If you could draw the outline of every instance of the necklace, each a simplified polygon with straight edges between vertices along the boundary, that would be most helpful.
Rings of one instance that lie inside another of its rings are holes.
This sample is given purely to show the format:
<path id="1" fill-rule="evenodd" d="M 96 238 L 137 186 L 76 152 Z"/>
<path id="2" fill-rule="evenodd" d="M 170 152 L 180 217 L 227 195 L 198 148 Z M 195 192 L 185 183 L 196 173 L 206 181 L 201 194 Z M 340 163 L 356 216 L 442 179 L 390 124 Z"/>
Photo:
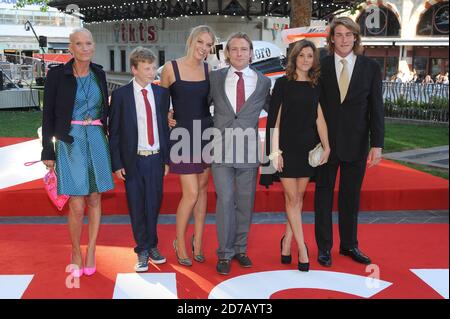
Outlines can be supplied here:
<path id="1" fill-rule="evenodd" d="M 84 96 L 85 97 L 86 109 L 86 114 L 85 121 L 92 121 L 92 118 L 90 114 L 89 113 L 89 94 L 92 82 L 92 79 L 90 69 L 88 72 L 87 79 L 86 79 L 83 81 L 81 77 L 75 67 L 74 68 L 75 74 L 76 74 L 81 84 L 81 88 Z M 87 82 L 89 82 L 89 87 L 88 85 L 87 90 L 85 89 L 86 83 Z"/>

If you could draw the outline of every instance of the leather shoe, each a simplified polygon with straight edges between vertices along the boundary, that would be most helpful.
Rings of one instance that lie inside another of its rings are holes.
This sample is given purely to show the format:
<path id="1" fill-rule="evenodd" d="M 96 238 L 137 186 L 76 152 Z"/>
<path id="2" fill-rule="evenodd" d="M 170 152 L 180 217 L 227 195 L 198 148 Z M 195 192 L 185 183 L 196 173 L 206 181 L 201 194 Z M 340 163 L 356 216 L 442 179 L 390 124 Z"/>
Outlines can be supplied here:
<path id="1" fill-rule="evenodd" d="M 308 248 L 305 242 L 305 246 L 308 258 L 308 262 L 304 263 L 300 262 L 300 255 L 299 253 L 298 270 L 304 272 L 308 272 L 309 270 L 310 264 L 309 259 L 309 255 Z"/>
<path id="2" fill-rule="evenodd" d="M 353 260 L 359 263 L 366 264 L 371 264 L 371 261 L 369 257 L 365 255 L 356 247 L 355 248 L 349 249 L 340 249 L 340 254 L 343 255 L 351 257 Z"/>
<path id="3" fill-rule="evenodd" d="M 227 275 L 230 273 L 231 267 L 231 261 L 227 259 L 219 259 L 217 263 L 216 269 L 218 273 L 223 275 Z"/>
<path id="4" fill-rule="evenodd" d="M 318 263 L 323 266 L 326 267 L 331 267 L 332 263 L 332 260 L 330 250 L 325 250 L 323 251 L 319 250 L 318 255 Z"/>
<path id="5" fill-rule="evenodd" d="M 292 256 L 290 255 L 284 255 L 282 254 L 283 246 L 283 242 L 285 237 L 284 235 L 281 239 L 280 243 L 281 257 L 281 263 L 284 264 L 291 264 L 292 260 Z"/>
<path id="6" fill-rule="evenodd" d="M 245 253 L 239 253 L 234 256 L 235 259 L 237 260 L 241 267 L 248 268 L 252 267 L 252 262 L 249 258 Z"/>

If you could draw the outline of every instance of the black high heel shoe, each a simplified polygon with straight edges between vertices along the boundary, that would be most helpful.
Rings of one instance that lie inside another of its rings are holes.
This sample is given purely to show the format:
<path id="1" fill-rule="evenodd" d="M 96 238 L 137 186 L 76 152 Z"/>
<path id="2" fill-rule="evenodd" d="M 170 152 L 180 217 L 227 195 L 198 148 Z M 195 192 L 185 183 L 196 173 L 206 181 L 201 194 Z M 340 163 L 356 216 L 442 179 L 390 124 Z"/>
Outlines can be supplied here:
<path id="1" fill-rule="evenodd" d="M 292 257 L 291 255 L 287 255 L 287 256 L 282 254 L 283 246 L 283 241 L 285 237 L 284 234 L 280 241 L 281 257 L 281 263 L 284 264 L 291 264 L 292 262 Z"/>
<path id="2" fill-rule="evenodd" d="M 305 242 L 305 246 L 308 258 L 308 262 L 306 263 L 301 263 L 300 260 L 300 253 L 299 253 L 298 270 L 304 272 L 308 272 L 309 270 L 310 263 L 309 260 L 309 255 L 308 248 Z"/>

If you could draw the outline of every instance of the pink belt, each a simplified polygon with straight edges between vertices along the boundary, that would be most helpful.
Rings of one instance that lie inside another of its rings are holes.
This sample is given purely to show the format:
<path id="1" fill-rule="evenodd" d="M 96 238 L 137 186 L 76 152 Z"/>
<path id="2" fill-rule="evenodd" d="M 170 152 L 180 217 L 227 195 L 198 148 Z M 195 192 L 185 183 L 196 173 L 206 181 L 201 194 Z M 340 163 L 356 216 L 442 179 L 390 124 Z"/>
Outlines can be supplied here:
<path id="1" fill-rule="evenodd" d="M 91 125 L 96 126 L 102 126 L 102 124 L 100 119 L 95 120 L 87 119 L 89 120 L 79 121 L 71 121 L 71 124 L 87 126 Z"/>

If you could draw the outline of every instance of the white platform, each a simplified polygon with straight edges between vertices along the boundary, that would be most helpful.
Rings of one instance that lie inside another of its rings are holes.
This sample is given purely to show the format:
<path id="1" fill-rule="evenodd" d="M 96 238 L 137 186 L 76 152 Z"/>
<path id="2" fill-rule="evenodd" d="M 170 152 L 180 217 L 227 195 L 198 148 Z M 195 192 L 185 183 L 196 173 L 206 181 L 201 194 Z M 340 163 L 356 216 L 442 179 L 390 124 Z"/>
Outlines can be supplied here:
<path id="1" fill-rule="evenodd" d="M 38 90 L 34 89 L 24 88 L 14 89 L 0 91 L 0 109 L 9 108 L 22 108 L 35 107 L 39 107 L 39 101 Z"/>
<path id="2" fill-rule="evenodd" d="M 45 167 L 41 162 L 34 165 L 26 167 L 23 163 L 40 160 L 42 148 L 40 140 L 37 139 L 0 148 L 0 165 L 2 168 L 0 171 L 0 189 L 1 189 L 43 178 L 47 171 Z"/>

